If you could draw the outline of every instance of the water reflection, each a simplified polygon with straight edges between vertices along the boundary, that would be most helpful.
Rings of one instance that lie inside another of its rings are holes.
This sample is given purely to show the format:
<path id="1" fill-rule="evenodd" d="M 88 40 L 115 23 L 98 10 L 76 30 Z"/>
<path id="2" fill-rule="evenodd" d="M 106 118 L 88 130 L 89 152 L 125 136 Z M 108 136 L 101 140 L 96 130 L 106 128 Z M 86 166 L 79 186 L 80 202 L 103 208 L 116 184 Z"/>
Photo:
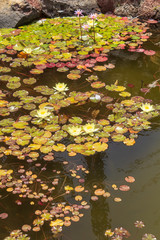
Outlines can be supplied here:
<path id="1" fill-rule="evenodd" d="M 102 240 L 106 237 L 104 237 L 104 233 L 106 229 L 111 227 L 111 220 L 109 216 L 109 207 L 107 199 L 104 199 L 106 198 L 100 196 L 98 200 L 99 201 L 93 202 L 95 201 L 90 200 L 91 210 L 91 217 L 92 229 L 95 235 L 96 239 L 101 240 Z M 96 155 L 89 159 L 88 160 L 89 169 L 90 173 L 88 176 L 87 181 L 92 182 L 92 186 L 94 184 L 101 188 L 106 190 L 107 192 L 108 190 L 105 185 L 105 181 L 107 180 L 107 176 L 105 176 L 104 169 L 104 164 L 102 156 L 102 154 L 96 154 Z"/>

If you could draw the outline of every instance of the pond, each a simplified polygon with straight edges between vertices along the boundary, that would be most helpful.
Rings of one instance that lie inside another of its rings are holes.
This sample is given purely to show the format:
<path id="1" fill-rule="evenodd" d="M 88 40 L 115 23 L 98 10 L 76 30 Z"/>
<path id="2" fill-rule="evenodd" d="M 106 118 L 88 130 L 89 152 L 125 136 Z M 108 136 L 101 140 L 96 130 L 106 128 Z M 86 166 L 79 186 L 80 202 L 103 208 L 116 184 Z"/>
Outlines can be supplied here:
<path id="1" fill-rule="evenodd" d="M 32 26 L 25 26 L 18 30 L 1 30 L 0 61 L 0 151 L 1 163 L 0 176 L 0 223 L 0 239 L 11 240 L 15 239 L 24 240 L 49 240 L 53 239 L 70 240 L 103 240 L 108 239 L 119 240 L 123 239 L 138 240 L 158 240 L 160 212 L 159 208 L 160 168 L 160 117 L 159 113 L 160 107 L 160 28 L 159 24 L 151 20 L 148 23 L 151 28 L 147 29 L 146 24 L 124 18 L 109 16 L 110 20 L 113 25 L 114 36 L 108 37 L 103 32 L 109 22 L 103 15 L 97 19 L 90 20 L 93 28 L 86 31 L 93 36 L 87 39 L 84 46 L 80 40 L 82 29 L 78 30 L 79 17 L 74 24 L 72 18 L 67 18 L 64 23 L 59 18 L 38 23 L 32 30 Z M 68 39 L 54 31 L 55 26 L 65 29 L 64 25 L 72 23 L 74 39 L 71 38 L 71 32 L 67 32 Z M 99 39 L 97 33 L 102 34 L 105 40 Z M 122 34 L 117 31 L 123 26 Z M 40 45 L 44 49 L 38 49 L 38 40 Z M 80 24 L 87 20 L 82 18 Z M 26 34 L 29 27 L 30 35 Z M 53 35 L 51 40 L 51 31 Z"/>

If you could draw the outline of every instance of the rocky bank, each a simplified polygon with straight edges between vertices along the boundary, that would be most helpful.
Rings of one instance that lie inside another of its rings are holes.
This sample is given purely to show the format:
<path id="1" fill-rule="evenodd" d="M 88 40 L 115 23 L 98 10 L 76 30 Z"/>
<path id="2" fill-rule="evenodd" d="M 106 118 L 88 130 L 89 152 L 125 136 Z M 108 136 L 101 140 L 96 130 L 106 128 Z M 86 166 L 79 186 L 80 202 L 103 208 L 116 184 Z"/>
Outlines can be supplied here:
<path id="1" fill-rule="evenodd" d="M 124 16 L 130 16 L 134 17 L 139 16 L 145 18 L 152 18 L 160 20 L 160 0 L 100 0 L 3 0 L 1 4 L 0 11 L 0 28 L 11 27 L 17 27 L 31 22 L 36 19 L 43 17 L 70 16 L 74 15 L 74 11 L 78 9 L 82 9 L 84 15 L 95 12 L 99 12 L 106 13 L 111 12 L 117 15 Z"/>

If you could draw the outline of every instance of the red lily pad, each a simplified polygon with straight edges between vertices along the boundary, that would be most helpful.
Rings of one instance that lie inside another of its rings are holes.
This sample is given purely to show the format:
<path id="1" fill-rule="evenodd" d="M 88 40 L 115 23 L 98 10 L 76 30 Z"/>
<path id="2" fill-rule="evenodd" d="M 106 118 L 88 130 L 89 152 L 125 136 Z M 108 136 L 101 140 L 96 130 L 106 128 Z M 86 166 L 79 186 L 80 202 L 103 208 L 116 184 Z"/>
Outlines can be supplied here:
<path id="1" fill-rule="evenodd" d="M 36 68 L 42 70 L 47 68 L 46 65 L 47 64 L 39 64 L 41 65 L 36 65 Z"/>
<path id="2" fill-rule="evenodd" d="M 158 23 L 158 21 L 153 19 L 149 19 L 147 22 L 147 23 L 154 24 Z"/>
<path id="3" fill-rule="evenodd" d="M 121 185 L 119 188 L 119 190 L 124 191 L 129 191 L 130 189 L 131 188 L 127 185 Z"/>
<path id="4" fill-rule="evenodd" d="M 56 64 L 54 63 L 47 63 L 46 66 L 48 68 L 52 68 L 56 66 Z"/>
<path id="5" fill-rule="evenodd" d="M 125 176 L 125 181 L 131 183 L 135 182 L 135 178 L 131 176 L 127 176 L 126 178 Z"/>
<path id="6" fill-rule="evenodd" d="M 65 67 L 66 64 L 64 63 L 58 63 L 57 62 L 56 67 L 59 68 Z"/>
<path id="7" fill-rule="evenodd" d="M 0 219 L 6 219 L 8 216 L 8 214 L 6 213 L 1 213 L 0 215 Z"/>
<path id="8" fill-rule="evenodd" d="M 97 63 L 98 62 L 104 62 L 108 60 L 108 58 L 106 57 L 100 57 L 102 56 L 96 58 Z"/>
<path id="9" fill-rule="evenodd" d="M 146 50 L 142 48 L 138 48 L 137 50 L 136 48 L 136 52 L 144 52 Z"/>
<path id="10" fill-rule="evenodd" d="M 66 67 L 71 68 L 72 68 L 76 67 L 76 64 L 71 62 L 67 62 L 66 65 Z"/>
<path id="11" fill-rule="evenodd" d="M 145 49 L 144 54 L 149 55 L 151 56 L 155 54 L 156 52 L 152 50 L 146 50 Z"/>

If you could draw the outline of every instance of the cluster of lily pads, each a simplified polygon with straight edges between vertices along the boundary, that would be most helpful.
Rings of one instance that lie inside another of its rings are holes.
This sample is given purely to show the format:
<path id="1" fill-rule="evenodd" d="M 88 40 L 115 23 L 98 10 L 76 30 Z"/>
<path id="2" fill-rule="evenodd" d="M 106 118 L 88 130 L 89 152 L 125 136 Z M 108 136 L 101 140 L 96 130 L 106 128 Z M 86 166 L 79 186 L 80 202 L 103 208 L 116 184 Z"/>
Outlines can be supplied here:
<path id="1" fill-rule="evenodd" d="M 77 223 L 83 215 L 79 210 L 90 208 L 89 204 L 79 193 L 83 192 L 87 194 L 89 190 L 85 189 L 84 180 L 78 172 L 81 171 L 88 175 L 88 170 L 82 166 L 78 166 L 70 171 L 70 176 L 78 181 L 74 188 L 66 184 L 66 179 L 61 178 L 61 171 L 54 169 L 55 175 L 50 182 L 43 174 L 50 162 L 54 162 L 56 152 L 67 152 L 69 156 L 75 156 L 79 153 L 88 156 L 107 150 L 109 141 L 122 142 L 128 146 L 132 146 L 140 131 L 150 128 L 150 119 L 159 115 L 160 104 L 152 104 L 150 100 L 140 96 L 131 96 L 130 92 L 115 79 L 115 83 L 111 84 L 101 81 L 97 72 L 113 69 L 116 65 L 108 62 L 109 52 L 115 49 L 126 49 L 132 52 L 141 52 L 147 55 L 154 55 L 155 51 L 142 49 L 142 44 L 148 39 L 151 34 L 147 32 L 147 24 L 139 22 L 139 20 L 113 16 L 100 15 L 83 16 L 80 10 L 75 17 L 44 19 L 33 24 L 15 29 L 0 29 L 0 83 L 1 87 L 0 94 L 0 140 L 1 144 L 0 151 L 0 157 L 12 156 L 24 163 L 14 171 L 1 166 L 0 173 L 0 188 L 5 189 L 8 193 L 18 196 L 16 204 L 20 206 L 25 198 L 32 206 L 38 202 L 45 207 L 35 211 L 36 217 L 33 221 L 32 227 L 27 224 L 23 225 L 22 230 L 14 230 L 6 240 L 21 239 L 27 240 L 31 238 L 22 233 L 32 230 L 36 232 L 40 231 L 43 225 L 48 221 L 55 238 L 62 230 L 62 226 L 70 226 L 72 221 Z M 38 77 L 48 69 L 52 70 L 54 79 L 54 68 L 59 72 L 59 76 L 65 72 L 68 83 L 61 81 L 57 83 L 53 82 L 52 86 L 40 85 Z M 91 200 L 96 201 L 99 196 L 107 198 L 111 196 L 107 190 L 93 186 Z M 75 193 L 75 201 L 80 203 L 70 203 L 53 200 Z M 78 91 L 80 78 L 89 85 L 89 91 Z M 114 190 L 127 191 L 131 188 L 126 185 L 117 186 L 113 185 Z M 77 89 L 72 90 L 69 84 L 69 80 L 77 80 Z M 126 182 L 134 182 L 133 177 L 129 176 Z M 115 197 L 114 202 L 120 202 L 121 198 Z M 30 164 L 34 165 L 34 170 L 30 168 Z M 64 165 L 69 164 L 64 161 Z"/>
<path id="2" fill-rule="evenodd" d="M 129 146 L 133 145 L 138 136 L 137 133 L 144 129 L 150 129 L 150 124 L 149 119 L 159 115 L 160 105 L 156 104 L 154 106 L 142 97 L 136 96 L 128 98 L 129 93 L 124 91 L 125 87 L 117 85 L 117 83 L 110 85 L 106 85 L 106 90 L 103 94 L 95 91 L 81 92 L 73 91 L 67 94 L 68 88 L 65 83 L 58 83 L 55 87 L 51 88 L 44 86 L 38 86 L 33 89 L 42 94 L 36 97 L 28 96 L 28 92 L 24 90 L 18 90 L 13 93 L 13 97 L 17 98 L 17 101 L 7 101 L 2 91 L 0 103 L 0 114 L 5 118 L 0 121 L 0 140 L 7 145 L 0 148 L 1 154 L 14 155 L 20 159 L 33 158 L 35 161 L 39 156 L 39 152 L 47 154 L 53 151 L 58 151 L 63 152 L 67 150 L 70 156 L 76 155 L 78 153 L 89 155 L 106 150 L 108 146 L 107 142 L 111 139 L 116 142 L 122 142 Z M 66 108 L 76 109 L 77 107 L 86 105 L 92 103 L 102 105 L 103 116 L 100 109 L 92 111 L 89 119 L 85 119 L 76 116 L 70 117 L 64 113 Z M 116 91 L 121 97 L 118 103 L 116 99 L 109 96 L 109 91 Z M 69 138 L 71 143 L 66 146 L 62 143 L 64 138 Z M 18 120 L 11 117 L 17 112 L 20 114 Z M 22 110 L 28 111 L 28 114 L 21 115 Z M 43 102 L 39 106 L 38 102 Z M 4 79 L 2 75 L 0 79 Z M 102 114 L 103 118 L 100 118 Z M 127 99 L 122 99 L 127 97 Z"/>
<path id="3" fill-rule="evenodd" d="M 116 228 L 112 231 L 111 229 L 107 229 L 105 233 L 105 236 L 110 239 L 113 240 L 124 240 L 122 239 L 127 238 L 131 236 L 131 235 L 127 230 L 122 227 L 118 227 L 120 228 Z M 157 238 L 152 234 L 145 233 L 142 237 L 141 239 L 144 240 L 157 240 Z M 144 223 L 142 222 L 144 221 L 139 221 L 137 220 L 134 224 L 136 228 L 141 229 L 145 227 Z"/>

